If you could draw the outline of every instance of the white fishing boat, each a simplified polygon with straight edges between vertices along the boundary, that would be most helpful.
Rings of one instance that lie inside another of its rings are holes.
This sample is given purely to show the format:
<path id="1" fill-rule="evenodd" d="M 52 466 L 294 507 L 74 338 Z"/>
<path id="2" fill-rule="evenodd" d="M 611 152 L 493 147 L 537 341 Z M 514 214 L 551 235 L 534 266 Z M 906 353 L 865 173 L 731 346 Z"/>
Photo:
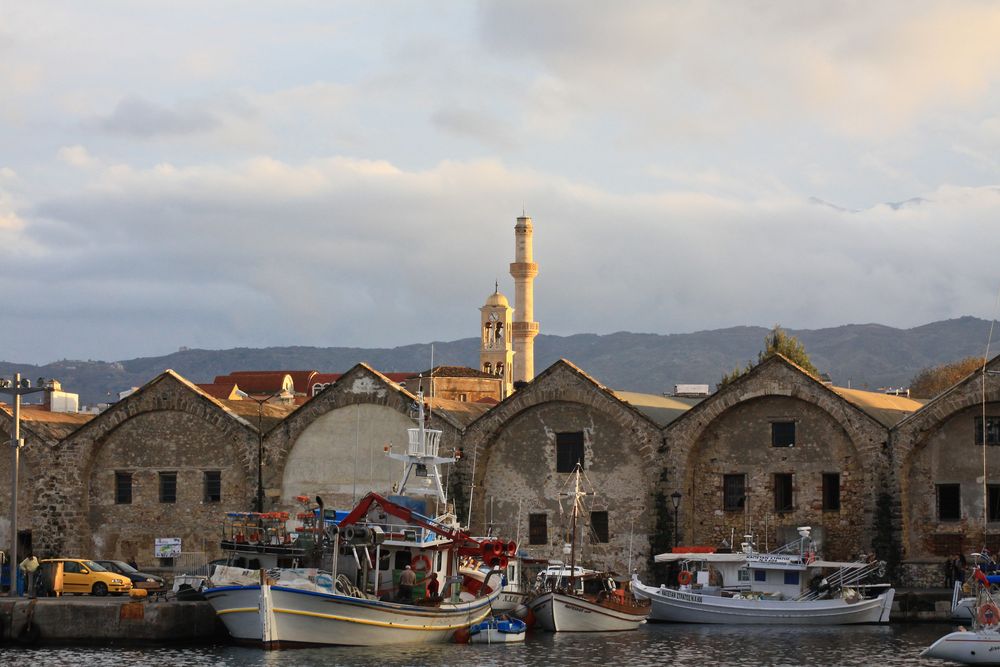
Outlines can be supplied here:
<path id="1" fill-rule="evenodd" d="M 866 580 L 884 573 L 884 563 L 867 561 L 843 562 L 817 560 L 807 526 L 799 529 L 800 539 L 774 552 L 757 552 L 749 535 L 738 553 L 672 553 L 656 555 L 655 562 L 676 564 L 681 567 L 676 588 L 646 586 L 636 579 L 632 588 L 635 596 L 652 602 L 651 621 L 721 624 L 830 625 L 888 622 L 895 591 L 887 584 L 866 584 Z"/>
<path id="2" fill-rule="evenodd" d="M 581 470 L 578 464 L 575 473 L 575 491 L 565 495 L 571 498 L 573 507 L 569 566 L 557 565 L 547 569 L 539 575 L 535 591 L 527 604 L 541 628 L 551 632 L 599 632 L 635 630 L 645 622 L 650 612 L 650 603 L 645 600 L 637 600 L 626 587 L 619 587 L 610 573 L 588 570 L 576 565 L 576 543 L 578 519 L 582 512 L 582 498 L 588 494 L 580 489 Z"/>
<path id="3" fill-rule="evenodd" d="M 977 591 L 971 630 L 963 627 L 940 638 L 920 654 L 921 657 L 934 658 L 965 664 L 1000 665 L 1000 607 L 992 598 L 989 582 L 978 567 L 975 571 L 975 584 Z"/>
<path id="4" fill-rule="evenodd" d="M 495 644 L 523 642 L 525 638 L 527 627 L 526 623 L 522 620 L 515 618 L 492 616 L 486 620 L 471 626 L 469 642 L 481 644 Z"/>
<path id="5" fill-rule="evenodd" d="M 498 539 L 475 539 L 460 527 L 454 514 L 448 512 L 432 519 L 415 509 L 420 500 L 404 495 L 413 472 L 424 483 L 416 495 L 431 495 L 447 507 L 437 466 L 455 459 L 439 456 L 438 445 L 441 432 L 424 428 L 423 402 L 418 394 L 420 428 L 410 429 L 407 454 L 389 454 L 405 462 L 403 477 L 398 486 L 401 496 L 388 499 L 371 492 L 337 524 L 329 525 L 321 505 L 316 526 L 305 526 L 295 540 L 259 528 L 259 517 L 254 517 L 252 533 L 243 526 L 227 535 L 222 545 L 230 552 L 255 557 L 256 569 L 216 568 L 204 594 L 235 639 L 269 648 L 309 645 L 376 645 L 447 642 L 458 632 L 489 617 L 500 592 L 500 572 L 486 577 L 472 593 L 458 570 L 461 557 L 487 558 L 517 547 Z M 436 595 L 428 586 L 435 579 L 441 583 Z M 295 567 L 312 560 L 318 567 Z"/>

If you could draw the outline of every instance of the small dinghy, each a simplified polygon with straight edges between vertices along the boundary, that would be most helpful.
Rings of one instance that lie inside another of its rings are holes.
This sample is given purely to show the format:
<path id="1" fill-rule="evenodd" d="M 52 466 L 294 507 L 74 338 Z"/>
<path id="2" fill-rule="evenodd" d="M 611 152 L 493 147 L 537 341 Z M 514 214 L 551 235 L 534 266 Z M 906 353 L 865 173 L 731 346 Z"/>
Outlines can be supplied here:
<path id="1" fill-rule="evenodd" d="M 486 620 L 470 627 L 469 643 L 477 643 L 486 644 L 520 642 L 524 641 L 527 627 L 526 623 L 520 619 L 491 617 Z"/>

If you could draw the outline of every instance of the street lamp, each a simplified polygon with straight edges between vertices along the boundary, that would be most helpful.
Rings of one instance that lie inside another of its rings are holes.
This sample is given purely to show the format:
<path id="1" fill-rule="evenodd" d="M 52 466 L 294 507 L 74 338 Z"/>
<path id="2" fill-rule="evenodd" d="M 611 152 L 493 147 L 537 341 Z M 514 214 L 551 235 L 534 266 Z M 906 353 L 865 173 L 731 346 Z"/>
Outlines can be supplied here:
<path id="1" fill-rule="evenodd" d="M 10 582 L 9 597 L 17 597 L 17 565 L 18 561 L 17 546 L 17 502 L 19 479 L 19 459 L 20 449 L 24 443 L 20 436 L 20 414 L 21 396 L 29 394 L 52 390 L 53 386 L 51 381 L 47 381 L 43 378 L 39 378 L 37 387 L 31 387 L 30 380 L 21 378 L 20 373 L 15 373 L 13 381 L 5 378 L 0 378 L 0 393 L 10 394 L 12 398 L 13 426 L 11 435 L 12 459 L 11 508 L 10 530 L 11 534 L 10 561 Z"/>
<path id="2" fill-rule="evenodd" d="M 676 547 L 679 541 L 678 534 L 678 510 L 682 494 L 678 491 L 675 490 L 670 496 L 674 510 L 674 546 Z"/>
<path id="3" fill-rule="evenodd" d="M 258 407 L 258 418 L 257 422 L 258 444 L 257 478 L 256 511 L 262 514 L 264 503 L 264 492 L 262 476 L 263 458 L 263 446 L 262 417 L 263 405 L 274 398 L 281 398 L 285 401 L 293 396 L 284 388 L 279 391 L 262 398 L 257 398 L 241 390 L 237 390 L 237 394 L 244 398 L 251 400 L 257 403 Z"/>

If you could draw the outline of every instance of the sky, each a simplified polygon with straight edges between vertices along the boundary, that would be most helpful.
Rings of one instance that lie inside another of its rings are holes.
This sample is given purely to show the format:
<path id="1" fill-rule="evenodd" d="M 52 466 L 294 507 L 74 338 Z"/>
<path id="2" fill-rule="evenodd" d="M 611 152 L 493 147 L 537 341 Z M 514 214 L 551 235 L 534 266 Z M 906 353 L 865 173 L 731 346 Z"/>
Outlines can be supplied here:
<path id="1" fill-rule="evenodd" d="M 747 324 L 802 329 L 872 322 L 905 328 L 966 314 L 993 319 L 997 303 L 1000 185 L 1000 3 L 970 0 L 853 2 L 491 0 L 487 1 L 176 1 L 0 2 L 0 359 L 30 364 L 69 359 L 118 360 L 171 353 L 182 346 L 212 349 L 293 345 L 383 347 L 477 336 L 480 306 L 498 285 L 513 300 L 514 219 L 524 211 L 534 220 L 535 314 L 543 333 L 680 333 Z"/>

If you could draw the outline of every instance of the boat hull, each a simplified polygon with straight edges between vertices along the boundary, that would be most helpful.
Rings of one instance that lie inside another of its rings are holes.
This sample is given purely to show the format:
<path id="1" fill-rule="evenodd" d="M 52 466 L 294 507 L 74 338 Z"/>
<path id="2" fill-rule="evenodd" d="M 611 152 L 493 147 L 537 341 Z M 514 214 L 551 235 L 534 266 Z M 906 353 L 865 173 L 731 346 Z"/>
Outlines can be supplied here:
<path id="1" fill-rule="evenodd" d="M 602 632 L 635 630 L 646 621 L 650 608 L 646 606 L 625 610 L 620 605 L 608 606 L 579 597 L 556 592 L 548 591 L 535 596 L 528 604 L 534 615 L 539 626 L 550 632 Z"/>
<path id="2" fill-rule="evenodd" d="M 468 602 L 429 607 L 378 601 L 271 585 L 222 587 L 205 591 L 205 596 L 235 639 L 263 646 L 268 649 L 303 645 L 344 645 L 371 646 L 412 643 L 440 643 L 449 641 L 456 631 L 483 620 L 491 614 L 490 603 L 495 594 Z"/>
<path id="3" fill-rule="evenodd" d="M 732 598 L 646 586 L 633 581 L 633 594 L 638 598 L 648 599 L 653 603 L 649 620 L 667 622 L 721 624 L 809 625 L 871 624 L 888 622 L 895 590 L 890 589 L 875 598 L 850 602 L 840 599 L 805 601 Z"/>
<path id="4" fill-rule="evenodd" d="M 1000 633 L 991 630 L 952 632 L 939 639 L 921 653 L 921 657 L 930 658 L 936 658 L 966 664 L 1000 665 Z"/>

